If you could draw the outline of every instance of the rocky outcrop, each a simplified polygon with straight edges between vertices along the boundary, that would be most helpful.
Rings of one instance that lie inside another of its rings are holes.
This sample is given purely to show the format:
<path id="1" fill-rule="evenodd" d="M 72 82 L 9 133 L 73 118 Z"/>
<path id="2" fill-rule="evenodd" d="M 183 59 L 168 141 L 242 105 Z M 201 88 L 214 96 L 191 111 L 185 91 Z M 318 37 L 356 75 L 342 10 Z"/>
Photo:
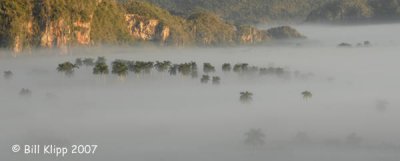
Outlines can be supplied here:
<path id="1" fill-rule="evenodd" d="M 108 44 L 133 43 L 138 41 L 155 43 L 160 45 L 181 46 L 188 46 L 192 45 L 205 46 L 231 45 L 244 44 L 254 44 L 275 39 L 298 38 L 305 38 L 294 29 L 286 26 L 275 28 L 268 30 L 258 30 L 257 28 L 249 26 L 236 26 L 225 21 L 213 13 L 201 12 L 193 14 L 186 19 L 185 18 L 172 15 L 167 11 L 156 6 L 143 2 L 135 2 L 127 5 L 130 7 L 123 10 L 119 4 L 115 1 L 85 0 L 87 1 L 73 0 L 68 0 L 82 4 L 72 5 L 64 0 L 54 1 L 50 0 L 20 1 L 7 0 L 5 1 L 0 1 L 0 13 L 8 13 L 0 15 L 0 38 L 0 45 L 11 49 L 17 53 L 32 47 L 53 48 L 61 49 L 61 51 L 67 52 L 69 46 L 87 46 L 99 44 Z M 5 8 L 1 6 L 11 6 L 15 5 L 22 9 L 16 14 L 13 7 Z"/>
<path id="2" fill-rule="evenodd" d="M 144 17 L 134 14 L 126 14 L 125 17 L 126 22 L 129 33 L 134 39 L 144 41 L 157 41 L 161 43 L 161 44 L 165 44 L 170 35 L 170 28 L 167 26 L 163 25 L 160 21 L 161 20 L 153 19 L 148 19 Z"/>
<path id="3" fill-rule="evenodd" d="M 46 24 L 43 30 L 39 32 L 40 38 L 40 47 L 49 48 L 58 48 L 64 50 L 62 51 L 67 51 L 67 47 L 72 44 L 79 45 L 90 45 L 91 39 L 90 40 L 91 24 L 91 19 L 85 22 L 81 20 L 76 21 L 71 23 L 67 23 L 63 18 L 61 18 L 55 21 L 51 21 L 44 23 Z"/>
<path id="4" fill-rule="evenodd" d="M 77 29 L 75 30 L 74 31 L 74 37 L 76 38 L 76 42 L 81 45 L 89 45 L 91 41 L 91 36 L 90 38 L 91 30 L 91 23 L 93 16 L 92 14 L 90 17 L 90 20 L 88 22 L 84 22 L 80 20 L 73 23 L 73 27 Z"/>
<path id="5" fill-rule="evenodd" d="M 239 26 L 237 32 L 237 41 L 241 44 L 253 44 L 257 43 L 264 42 L 271 39 L 271 38 L 267 33 L 266 31 L 260 30 L 254 27 L 248 26 Z"/>
<path id="6" fill-rule="evenodd" d="M 270 38 L 271 37 L 273 39 L 302 39 L 306 38 L 305 36 L 300 33 L 295 29 L 289 26 L 279 26 L 281 27 L 277 27 L 269 29 L 266 31 Z"/>

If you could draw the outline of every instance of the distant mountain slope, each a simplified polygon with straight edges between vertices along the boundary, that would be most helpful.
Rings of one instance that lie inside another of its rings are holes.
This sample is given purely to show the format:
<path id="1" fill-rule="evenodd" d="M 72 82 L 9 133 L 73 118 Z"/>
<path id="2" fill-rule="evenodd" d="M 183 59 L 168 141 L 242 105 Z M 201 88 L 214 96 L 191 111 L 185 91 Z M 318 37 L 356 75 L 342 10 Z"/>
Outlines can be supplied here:
<path id="1" fill-rule="evenodd" d="M 272 20 L 276 21 L 289 20 L 304 20 L 312 10 L 319 7 L 325 3 L 332 0 L 143 0 L 145 1 L 149 1 L 157 4 L 167 9 L 175 14 L 188 16 L 192 13 L 198 11 L 206 10 L 217 14 L 226 20 L 237 23 L 252 23 L 267 22 Z"/>
<path id="2" fill-rule="evenodd" d="M 125 44 L 132 45 L 144 43 L 149 43 L 163 46 L 167 45 L 174 46 L 187 46 L 191 45 L 206 46 L 247 44 L 259 43 L 274 39 L 289 38 L 304 38 L 297 31 L 289 27 L 277 28 L 271 32 L 257 29 L 250 26 L 235 25 L 227 22 L 214 13 L 208 12 L 196 12 L 187 17 L 183 17 L 177 16 L 158 6 L 148 2 L 129 0 L 125 1 L 107 0 L 26 0 L 22 1 L 8 0 L 0 0 L 0 47 L 9 48 L 16 52 L 20 52 L 26 49 L 37 48 L 57 48 L 67 51 L 70 46 L 89 46 L 103 44 Z"/>
<path id="3" fill-rule="evenodd" d="M 387 21 L 400 20 L 400 0 L 338 0 L 328 3 L 321 7 L 312 11 L 308 16 L 306 22 L 321 22 L 344 23 L 371 22 L 378 21 Z"/>

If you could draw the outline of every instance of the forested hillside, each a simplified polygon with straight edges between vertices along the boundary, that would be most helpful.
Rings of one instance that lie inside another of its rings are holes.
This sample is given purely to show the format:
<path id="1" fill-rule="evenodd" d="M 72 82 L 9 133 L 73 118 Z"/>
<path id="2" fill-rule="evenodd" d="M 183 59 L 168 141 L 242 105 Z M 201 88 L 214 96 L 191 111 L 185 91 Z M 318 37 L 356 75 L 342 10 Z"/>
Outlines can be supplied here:
<path id="1" fill-rule="evenodd" d="M 221 16 L 226 20 L 237 23 L 254 23 L 274 21 L 295 20 L 304 20 L 312 10 L 319 7 L 325 3 L 332 0 L 144 0 L 149 1 L 159 5 L 178 15 L 189 16 L 191 13 L 204 10 L 213 12 Z"/>
<path id="2" fill-rule="evenodd" d="M 106 44 L 124 44 L 135 45 L 143 43 L 150 43 L 163 46 L 167 45 L 178 46 L 187 46 L 192 45 L 205 46 L 228 45 L 256 43 L 260 43 L 268 40 L 279 39 L 283 37 L 294 38 L 304 38 L 297 31 L 286 28 L 278 28 L 273 31 L 279 35 L 276 35 L 271 32 L 259 30 L 253 27 L 230 23 L 220 17 L 216 14 L 208 11 L 196 11 L 187 16 L 177 16 L 162 8 L 149 2 L 130 0 L 119 1 L 115 0 L 28 0 L 24 1 L 6 0 L 0 1 L 0 47 L 9 48 L 16 52 L 21 52 L 21 50 L 41 47 L 48 48 L 57 48 L 66 50 L 71 46 L 88 46 Z M 279 36 L 280 32 L 284 35 L 289 34 L 289 36 Z"/>
<path id="3" fill-rule="evenodd" d="M 400 0 L 338 0 L 333 2 L 328 3 L 321 7 L 311 12 L 307 19 L 308 22 L 318 22 L 347 23 L 368 22 L 391 21 L 396 21 L 400 20 Z"/>

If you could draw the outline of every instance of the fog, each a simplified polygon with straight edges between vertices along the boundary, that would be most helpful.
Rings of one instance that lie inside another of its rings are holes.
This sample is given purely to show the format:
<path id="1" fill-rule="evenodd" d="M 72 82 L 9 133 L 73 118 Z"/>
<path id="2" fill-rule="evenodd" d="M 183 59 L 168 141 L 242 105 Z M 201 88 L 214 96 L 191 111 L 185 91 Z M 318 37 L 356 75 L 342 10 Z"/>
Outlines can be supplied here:
<path id="1" fill-rule="evenodd" d="M 297 26 L 295 27 L 309 39 L 302 41 L 291 41 L 273 42 L 258 46 L 219 48 L 208 48 L 100 47 L 89 49 L 74 49 L 67 55 L 61 55 L 56 51 L 36 50 L 15 58 L 3 50 L 0 59 L 0 73 L 10 70 L 14 73 L 11 78 L 0 77 L 0 160 L 8 161 L 49 160 L 93 161 L 125 160 L 144 161 L 239 161 L 247 160 L 296 161 L 400 161 L 400 114 L 398 94 L 400 37 L 395 34 L 400 32 L 400 25 L 386 25 L 356 26 Z M 56 71 L 58 64 L 67 61 L 74 62 L 76 58 L 96 57 L 105 55 L 108 64 L 117 59 L 141 61 L 161 61 L 168 60 L 174 63 L 197 62 L 200 77 L 195 79 L 183 75 L 170 76 L 168 72 L 162 73 L 152 70 L 150 74 L 135 74 L 130 72 L 124 80 L 113 74 L 98 76 L 92 74 L 92 67 L 81 66 L 71 77 Z M 56 157 L 52 155 L 13 153 L 10 147 L 15 144 L 23 145 L 46 144 L 61 146 L 94 144 L 99 145 L 94 155 L 68 155 L 64 157 Z M 261 76 L 257 74 L 239 74 L 232 72 L 222 72 L 221 67 L 223 63 L 248 63 L 252 66 L 265 67 L 283 67 L 289 74 L 283 77 L 271 75 Z M 220 85 L 204 84 L 200 82 L 203 62 L 208 62 L 216 67 L 216 71 L 209 76 L 221 76 Z M 240 93 L 245 91 L 253 93 L 252 101 L 248 103 L 240 103 Z M 247 142 L 252 131 L 262 132 L 258 142 L 254 144 Z M 355 47 L 347 48 L 336 47 L 341 42 L 351 43 Z M 312 98 L 303 99 L 302 91 L 312 91 Z M 22 88 L 31 90 L 30 96 L 23 96 L 19 94 Z M 370 41 L 371 46 L 356 47 L 356 43 Z"/>

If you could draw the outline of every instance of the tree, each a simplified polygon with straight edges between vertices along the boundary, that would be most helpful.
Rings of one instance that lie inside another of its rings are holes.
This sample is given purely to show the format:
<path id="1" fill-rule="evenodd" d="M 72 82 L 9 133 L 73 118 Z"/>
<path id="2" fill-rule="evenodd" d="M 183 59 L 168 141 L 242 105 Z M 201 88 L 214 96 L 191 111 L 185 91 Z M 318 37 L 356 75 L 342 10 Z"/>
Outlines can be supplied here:
<path id="1" fill-rule="evenodd" d="M 104 62 L 98 62 L 100 63 L 96 63 L 95 67 L 93 69 L 93 74 L 98 75 L 102 75 L 109 74 L 109 70 L 108 65 Z"/>
<path id="2" fill-rule="evenodd" d="M 19 93 L 20 96 L 24 96 L 27 97 L 31 96 L 32 93 L 30 89 L 22 88 L 20 92 Z"/>
<path id="3" fill-rule="evenodd" d="M 246 137 L 245 142 L 245 144 L 251 146 L 255 149 L 258 147 L 263 146 L 265 143 L 265 135 L 262 131 L 261 129 L 250 129 L 249 131 L 245 133 Z"/>
<path id="4" fill-rule="evenodd" d="M 203 71 L 204 73 L 208 73 L 215 72 L 215 67 L 213 66 L 209 63 L 204 63 L 203 66 Z"/>
<path id="5" fill-rule="evenodd" d="M 252 101 L 252 99 L 253 93 L 246 91 L 244 92 L 240 92 L 240 101 L 243 103 L 248 103 Z"/>
<path id="6" fill-rule="evenodd" d="M 208 82 L 210 79 L 211 78 L 207 75 L 203 75 L 201 79 L 201 83 L 205 84 L 208 83 Z"/>
<path id="7" fill-rule="evenodd" d="M 128 73 L 128 67 L 126 61 L 120 60 L 115 60 L 112 64 L 112 72 L 113 74 L 117 74 L 119 76 L 120 80 L 124 80 L 124 79 Z"/>
<path id="8" fill-rule="evenodd" d="M 231 70 L 231 65 L 232 64 L 226 63 L 222 65 L 222 71 L 226 72 L 230 72 Z"/>
<path id="9" fill-rule="evenodd" d="M 312 98 L 313 95 L 312 94 L 310 91 L 304 91 L 303 93 L 302 91 L 303 99 L 307 100 Z"/>
<path id="10" fill-rule="evenodd" d="M 196 70 L 192 70 L 191 75 L 192 78 L 198 78 L 198 71 Z"/>
<path id="11" fill-rule="evenodd" d="M 98 57 L 95 63 L 96 64 L 102 63 L 106 63 L 106 58 L 104 57 Z"/>
<path id="12" fill-rule="evenodd" d="M 13 72 L 9 70 L 8 71 L 4 71 L 3 75 L 5 79 L 9 79 L 13 76 Z"/>
<path id="13" fill-rule="evenodd" d="M 81 58 L 76 58 L 75 63 L 75 65 L 80 66 L 84 65 L 83 64 L 83 62 Z"/>
<path id="14" fill-rule="evenodd" d="M 214 76 L 212 79 L 212 83 L 215 85 L 219 85 L 220 84 L 220 80 L 221 80 L 219 76 Z"/>
<path id="15" fill-rule="evenodd" d="M 155 66 L 154 64 L 155 69 L 159 72 L 163 72 L 169 70 L 167 69 L 171 66 L 171 62 L 169 61 L 164 61 L 162 62 L 156 61 Z"/>
<path id="16" fill-rule="evenodd" d="M 71 76 L 73 73 L 75 68 L 78 68 L 78 66 L 74 64 L 73 64 L 70 62 L 66 62 L 59 64 L 57 68 L 58 72 L 64 72 L 67 76 Z"/>
<path id="17" fill-rule="evenodd" d="M 192 70 L 192 65 L 189 63 L 185 63 L 183 64 L 179 64 L 178 66 L 178 70 L 182 75 L 186 76 L 190 74 L 191 74 Z"/>
<path id="18" fill-rule="evenodd" d="M 176 64 L 175 64 L 171 66 L 169 70 L 169 74 L 172 75 L 176 75 L 178 70 L 178 67 L 180 67 Z"/>
<path id="19" fill-rule="evenodd" d="M 235 64 L 233 70 L 234 72 L 238 73 L 243 72 L 247 72 L 248 70 L 248 64 L 246 63 L 243 63 L 239 64 Z"/>
<path id="20" fill-rule="evenodd" d="M 93 58 L 86 58 L 82 61 L 85 66 L 94 66 L 95 65 L 94 60 Z"/>

